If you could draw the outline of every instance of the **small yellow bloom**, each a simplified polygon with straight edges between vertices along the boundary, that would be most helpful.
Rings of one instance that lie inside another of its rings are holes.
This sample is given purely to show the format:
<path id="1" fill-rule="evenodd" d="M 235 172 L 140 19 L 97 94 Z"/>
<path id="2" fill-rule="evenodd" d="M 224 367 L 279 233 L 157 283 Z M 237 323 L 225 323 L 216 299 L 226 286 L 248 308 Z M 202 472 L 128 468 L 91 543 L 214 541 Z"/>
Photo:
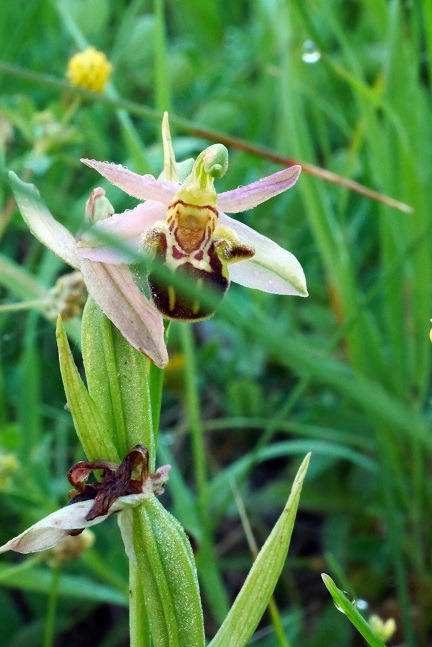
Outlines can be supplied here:
<path id="1" fill-rule="evenodd" d="M 97 50 L 92 46 L 81 52 L 77 53 L 69 60 L 66 77 L 71 84 L 79 87 L 97 92 L 102 92 L 111 75 L 112 67 L 105 54 Z"/>
<path id="2" fill-rule="evenodd" d="M 376 634 L 380 637 L 383 642 L 387 642 L 392 637 L 396 630 L 396 623 L 394 618 L 389 618 L 384 621 L 376 614 L 370 616 L 368 622 L 371 627 Z"/>
<path id="3" fill-rule="evenodd" d="M 12 476 L 20 467 L 19 463 L 14 454 L 4 451 L 0 451 L 0 492 L 8 488 L 12 481 Z"/>

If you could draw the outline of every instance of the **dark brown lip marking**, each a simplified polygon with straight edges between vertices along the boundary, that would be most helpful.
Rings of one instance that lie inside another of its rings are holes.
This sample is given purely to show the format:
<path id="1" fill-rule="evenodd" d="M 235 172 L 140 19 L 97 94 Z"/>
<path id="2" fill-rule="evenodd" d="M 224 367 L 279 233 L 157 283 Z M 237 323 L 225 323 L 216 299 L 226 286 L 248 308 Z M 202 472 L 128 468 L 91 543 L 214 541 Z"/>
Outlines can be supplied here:
<path id="1" fill-rule="evenodd" d="M 107 514 L 111 505 L 121 496 L 141 493 L 144 481 L 149 477 L 148 465 L 149 459 L 148 450 L 141 445 L 136 445 L 126 456 L 120 465 L 103 459 L 90 462 L 82 461 L 72 466 L 67 475 L 69 481 L 74 488 L 71 499 L 68 505 L 82 501 L 94 499 L 94 503 L 85 517 L 89 521 Z M 102 470 L 102 482 L 87 483 L 87 480 L 93 470 Z M 141 471 L 139 479 L 132 479 L 132 472 L 141 465 Z M 72 531 L 72 534 L 78 534 L 82 530 Z"/>
<path id="2" fill-rule="evenodd" d="M 184 206 L 189 206 L 198 209 L 208 209 L 215 213 L 218 216 L 219 213 L 216 208 L 215 208 L 210 205 L 196 205 L 189 203 L 187 203 L 181 200 L 177 200 L 174 204 L 170 204 L 169 208 L 173 208 L 178 204 L 180 204 Z"/>

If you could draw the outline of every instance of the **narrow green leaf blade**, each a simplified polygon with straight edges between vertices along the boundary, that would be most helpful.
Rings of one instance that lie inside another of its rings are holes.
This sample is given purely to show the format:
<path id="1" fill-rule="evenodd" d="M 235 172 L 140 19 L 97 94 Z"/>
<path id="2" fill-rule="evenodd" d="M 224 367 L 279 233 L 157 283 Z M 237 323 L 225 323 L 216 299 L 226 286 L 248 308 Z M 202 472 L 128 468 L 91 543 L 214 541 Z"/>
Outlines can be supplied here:
<path id="1" fill-rule="evenodd" d="M 385 647 L 385 643 L 375 634 L 370 626 L 344 594 L 336 585 L 332 579 L 326 574 L 322 574 L 322 578 L 325 585 L 332 597 L 335 603 L 348 618 L 371 647 Z"/>
<path id="2" fill-rule="evenodd" d="M 60 579 L 58 589 L 58 596 L 70 599 L 82 600 L 127 606 L 127 595 L 111 587 L 84 576 L 62 573 Z M 13 569 L 7 565 L 1 564 L 0 569 L 1 586 L 20 590 L 49 595 L 53 574 L 50 569 L 42 567 L 33 567 L 27 570 Z"/>
<path id="3" fill-rule="evenodd" d="M 293 484 L 290 496 L 282 513 L 254 563 L 243 586 L 225 620 L 209 647 L 245 647 L 253 634 L 267 606 L 281 572 L 287 555 L 303 483 L 306 473 L 310 458 L 309 453 L 305 458 L 299 469 Z"/>
<path id="4" fill-rule="evenodd" d="M 77 434 L 89 460 L 104 458 L 115 461 L 119 461 L 118 453 L 111 440 L 109 432 L 93 400 L 89 395 L 76 367 L 69 345 L 64 327 L 60 316 L 57 323 L 56 334 L 59 356 L 60 367 L 66 396 Z"/>

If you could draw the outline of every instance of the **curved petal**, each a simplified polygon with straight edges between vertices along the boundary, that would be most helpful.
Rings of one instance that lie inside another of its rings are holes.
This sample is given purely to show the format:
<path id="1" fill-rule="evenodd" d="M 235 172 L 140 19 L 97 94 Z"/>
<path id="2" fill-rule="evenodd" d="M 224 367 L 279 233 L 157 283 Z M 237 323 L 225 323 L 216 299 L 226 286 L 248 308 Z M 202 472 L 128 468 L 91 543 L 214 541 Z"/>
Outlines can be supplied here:
<path id="1" fill-rule="evenodd" d="M 50 212 L 42 200 L 39 192 L 33 184 L 26 183 L 20 180 L 14 172 L 10 171 L 9 174 L 10 183 L 19 209 L 24 219 L 34 236 L 42 243 L 69 265 L 78 270 L 80 269 L 80 262 L 75 252 L 75 238 L 64 226 L 54 219 Z"/>
<path id="2" fill-rule="evenodd" d="M 234 190 L 222 193 L 218 195 L 218 209 L 228 213 L 236 213 L 248 210 L 289 189 L 296 183 L 301 171 L 301 166 L 295 165 L 293 166 L 268 176 L 246 186 L 240 187 Z"/>
<path id="3" fill-rule="evenodd" d="M 166 207 L 159 202 L 153 201 L 147 201 L 130 210 L 120 214 L 115 214 L 109 218 L 97 222 L 85 232 L 82 238 L 78 241 L 76 249 L 78 256 L 95 261 L 115 264 L 124 263 L 129 263 L 136 259 L 136 255 L 140 250 L 140 243 L 143 233 L 157 221 L 165 217 Z M 126 247 L 130 248 L 132 253 L 128 254 Z M 121 244 L 116 246 L 116 238 Z"/>
<path id="4" fill-rule="evenodd" d="M 82 258 L 81 265 L 81 271 L 88 290 L 91 295 L 104 313 L 135 348 L 147 356 L 160 368 L 164 368 L 169 360 L 164 340 L 164 330 L 161 315 L 134 283 L 130 270 L 124 265 L 114 265 L 95 262 Z"/>
<path id="5" fill-rule="evenodd" d="M 302 268 L 295 256 L 268 238 L 260 234 L 246 225 L 235 220 L 224 214 L 219 214 L 219 223 L 233 229 L 241 242 L 256 249 L 253 258 L 228 265 L 229 276 L 231 280 L 244 286 L 261 290 L 270 293 L 287 295 L 308 296 L 305 276 Z"/>
<path id="6" fill-rule="evenodd" d="M 24 554 L 42 551 L 51 548 L 64 538 L 69 535 L 71 531 L 92 526 L 102 522 L 111 514 L 125 509 L 126 506 L 137 506 L 147 494 L 136 494 L 118 498 L 110 507 L 108 514 L 100 516 L 90 521 L 85 518 L 94 502 L 93 500 L 83 501 L 66 506 L 49 515 L 0 547 L 0 554 L 9 550 Z"/>
<path id="7" fill-rule="evenodd" d="M 85 159 L 81 159 L 81 162 L 98 172 L 110 182 L 132 196 L 142 200 L 156 200 L 168 206 L 181 185 L 167 180 L 157 180 L 151 175 L 140 175 L 129 170 L 122 166 L 111 163 Z"/>

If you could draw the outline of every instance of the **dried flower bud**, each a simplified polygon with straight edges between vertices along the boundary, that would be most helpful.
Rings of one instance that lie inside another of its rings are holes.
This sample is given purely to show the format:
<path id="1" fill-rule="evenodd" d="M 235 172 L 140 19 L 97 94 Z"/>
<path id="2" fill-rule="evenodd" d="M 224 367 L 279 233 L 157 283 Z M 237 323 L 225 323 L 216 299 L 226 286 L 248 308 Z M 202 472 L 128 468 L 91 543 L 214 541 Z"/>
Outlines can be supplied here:
<path id="1" fill-rule="evenodd" d="M 50 299 L 45 308 L 45 315 L 51 320 L 55 321 L 59 313 L 64 321 L 72 318 L 81 314 L 87 299 L 87 292 L 85 284 L 81 274 L 78 270 L 64 275 L 59 278 L 54 286 L 50 291 Z"/>
<path id="2" fill-rule="evenodd" d="M 394 618 L 389 618 L 384 621 L 380 616 L 376 615 L 370 615 L 368 622 L 371 627 L 376 634 L 380 637 L 383 642 L 387 642 L 392 637 L 396 630 L 396 623 Z"/>
<path id="3" fill-rule="evenodd" d="M 55 546 L 49 551 L 48 562 L 52 567 L 57 567 L 66 562 L 71 561 L 77 558 L 86 550 L 92 547 L 95 541 L 95 535 L 90 529 L 84 529 L 83 532 L 77 535 L 71 535 L 64 538 Z"/>
<path id="4" fill-rule="evenodd" d="M 69 61 L 66 74 L 68 81 L 73 85 L 96 92 L 102 92 L 110 77 L 112 69 L 112 66 L 104 53 L 97 50 L 93 47 L 88 47 L 87 49 L 74 55 Z"/>

